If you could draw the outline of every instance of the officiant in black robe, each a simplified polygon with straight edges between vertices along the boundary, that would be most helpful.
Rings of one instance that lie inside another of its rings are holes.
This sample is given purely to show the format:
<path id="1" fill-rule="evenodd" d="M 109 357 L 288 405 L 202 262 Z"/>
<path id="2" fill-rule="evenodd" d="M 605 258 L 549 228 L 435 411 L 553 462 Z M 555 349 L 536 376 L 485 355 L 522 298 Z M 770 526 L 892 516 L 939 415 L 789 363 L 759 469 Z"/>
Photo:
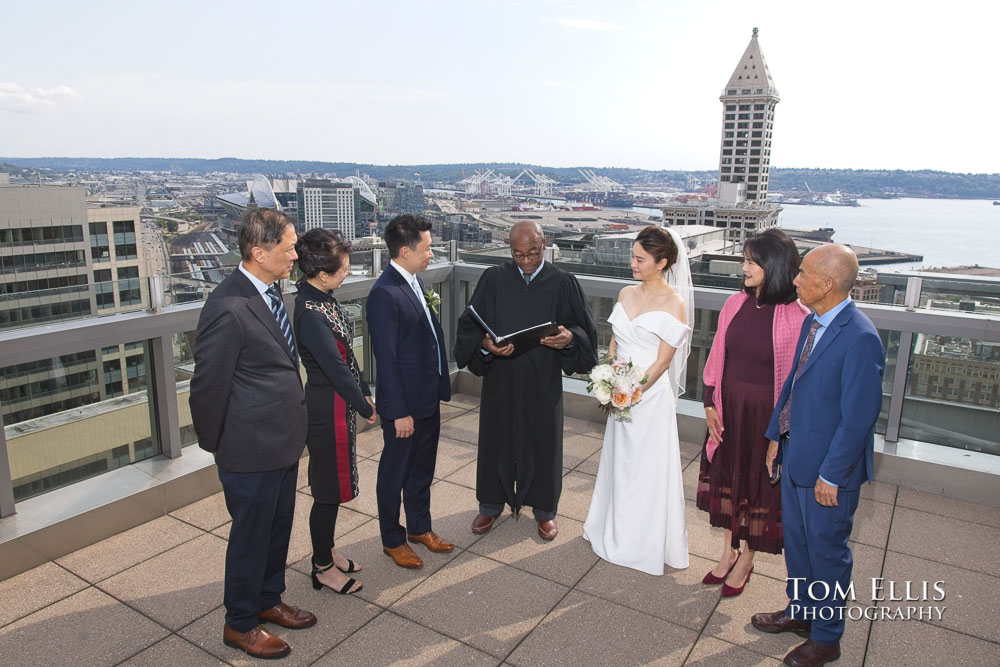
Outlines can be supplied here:
<path id="1" fill-rule="evenodd" d="M 507 503 L 517 516 L 523 504 L 532 507 L 541 538 L 553 539 L 559 530 L 555 518 L 561 490 L 563 450 L 562 373 L 589 372 L 597 362 L 597 339 L 595 323 L 576 277 L 543 260 L 545 241 L 539 224 L 525 220 L 514 225 L 509 236 L 513 261 L 486 270 L 477 285 L 470 304 L 499 337 L 550 321 L 559 325 L 559 333 L 542 339 L 540 345 L 518 350 L 512 345 L 497 347 L 467 310 L 459 319 L 455 355 L 458 365 L 483 378 L 478 445 L 477 496 L 480 506 L 471 530 L 478 534 L 487 533 Z"/>

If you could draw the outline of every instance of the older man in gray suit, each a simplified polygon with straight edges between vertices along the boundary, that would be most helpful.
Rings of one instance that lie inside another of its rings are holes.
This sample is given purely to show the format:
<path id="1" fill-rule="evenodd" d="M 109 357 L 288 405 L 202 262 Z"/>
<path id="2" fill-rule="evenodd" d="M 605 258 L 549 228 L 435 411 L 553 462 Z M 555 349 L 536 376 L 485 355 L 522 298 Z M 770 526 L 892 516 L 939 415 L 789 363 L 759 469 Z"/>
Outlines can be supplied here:
<path id="1" fill-rule="evenodd" d="M 285 565 L 293 517 L 298 464 L 305 442 L 307 415 L 291 326 L 275 282 L 288 276 L 295 258 L 296 234 L 291 220 L 275 210 L 259 209 L 247 213 L 238 232 L 242 264 L 209 295 L 198 322 L 194 353 L 196 365 L 190 388 L 190 408 L 200 447 L 214 454 L 229 513 L 233 519 L 227 551 L 224 600 L 226 610 L 223 643 L 260 658 L 282 658 L 292 650 L 285 641 L 263 629 L 262 621 L 297 630 L 317 623 L 314 615 L 280 601 L 285 588 Z"/>

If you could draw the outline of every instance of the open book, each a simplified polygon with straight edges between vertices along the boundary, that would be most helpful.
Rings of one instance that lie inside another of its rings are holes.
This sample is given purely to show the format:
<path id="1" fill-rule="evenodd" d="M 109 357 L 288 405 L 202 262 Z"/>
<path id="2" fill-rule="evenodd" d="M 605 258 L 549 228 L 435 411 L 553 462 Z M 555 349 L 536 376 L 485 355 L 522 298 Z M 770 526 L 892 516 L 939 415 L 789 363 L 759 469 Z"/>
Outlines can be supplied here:
<path id="1" fill-rule="evenodd" d="M 516 352 L 522 352 L 537 346 L 542 338 L 557 334 L 559 330 L 558 325 L 552 322 L 546 322 L 518 331 L 502 335 L 498 335 L 480 316 L 471 304 L 467 309 L 472 316 L 499 348 L 509 344 L 513 344 Z"/>

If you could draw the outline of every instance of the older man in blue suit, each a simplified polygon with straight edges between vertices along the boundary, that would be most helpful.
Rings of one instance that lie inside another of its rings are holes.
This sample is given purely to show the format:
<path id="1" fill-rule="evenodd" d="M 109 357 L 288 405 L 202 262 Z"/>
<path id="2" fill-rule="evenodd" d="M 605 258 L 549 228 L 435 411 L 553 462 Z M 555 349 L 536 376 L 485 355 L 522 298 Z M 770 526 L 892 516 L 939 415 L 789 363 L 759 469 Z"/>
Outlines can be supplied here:
<path id="1" fill-rule="evenodd" d="M 845 593 L 850 586 L 853 561 L 849 542 L 862 482 L 873 479 L 874 428 L 882 403 L 882 374 L 885 356 L 880 338 L 870 319 L 860 312 L 848 295 L 858 273 L 858 260 L 850 248 L 835 243 L 814 249 L 804 258 L 795 281 L 801 301 L 815 312 L 804 321 L 796 352 L 797 364 L 785 382 L 766 434 L 771 441 L 767 459 L 769 471 L 782 464 L 782 513 L 789 602 L 783 611 L 753 615 L 752 624 L 763 632 L 794 632 L 810 638 L 785 656 L 786 665 L 815 667 L 840 658 L 840 639 L 845 629 Z"/>
<path id="2" fill-rule="evenodd" d="M 450 400 L 451 392 L 443 330 L 418 274 L 427 267 L 432 257 L 429 221 L 420 216 L 405 214 L 393 218 L 385 228 L 384 238 L 392 261 L 374 284 L 367 301 L 367 320 L 376 362 L 376 409 L 381 419 L 384 447 L 379 463 L 376 490 L 383 550 L 400 567 L 414 568 L 422 566 L 422 561 L 406 541 L 422 544 L 434 552 L 453 551 L 453 545 L 432 531 L 430 509 L 430 487 L 433 480 L 440 429 L 440 400 Z M 401 495 L 406 515 L 406 530 L 399 524 Z"/>

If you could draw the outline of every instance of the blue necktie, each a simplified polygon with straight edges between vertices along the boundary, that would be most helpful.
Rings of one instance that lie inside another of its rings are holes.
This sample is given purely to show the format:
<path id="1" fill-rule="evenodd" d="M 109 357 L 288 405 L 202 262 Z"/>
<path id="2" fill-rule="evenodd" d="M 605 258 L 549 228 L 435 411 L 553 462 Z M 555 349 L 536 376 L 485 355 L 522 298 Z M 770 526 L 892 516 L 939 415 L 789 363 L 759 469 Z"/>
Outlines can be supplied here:
<path id="1" fill-rule="evenodd" d="M 423 305 L 427 319 L 435 339 L 436 343 L 440 346 L 440 341 L 438 340 L 430 310 L 424 298 L 420 289 L 418 280 L 415 275 L 410 285 L 415 293 L 419 302 Z M 439 375 L 441 375 L 442 368 L 441 370 L 440 351 L 438 354 L 438 367 Z"/>
<path id="2" fill-rule="evenodd" d="M 266 292 L 269 298 L 271 305 L 271 311 L 278 325 L 284 336 L 293 357 L 296 358 L 296 350 L 293 338 L 291 325 L 285 308 L 282 301 L 280 293 L 275 285 L 271 285 Z"/>

